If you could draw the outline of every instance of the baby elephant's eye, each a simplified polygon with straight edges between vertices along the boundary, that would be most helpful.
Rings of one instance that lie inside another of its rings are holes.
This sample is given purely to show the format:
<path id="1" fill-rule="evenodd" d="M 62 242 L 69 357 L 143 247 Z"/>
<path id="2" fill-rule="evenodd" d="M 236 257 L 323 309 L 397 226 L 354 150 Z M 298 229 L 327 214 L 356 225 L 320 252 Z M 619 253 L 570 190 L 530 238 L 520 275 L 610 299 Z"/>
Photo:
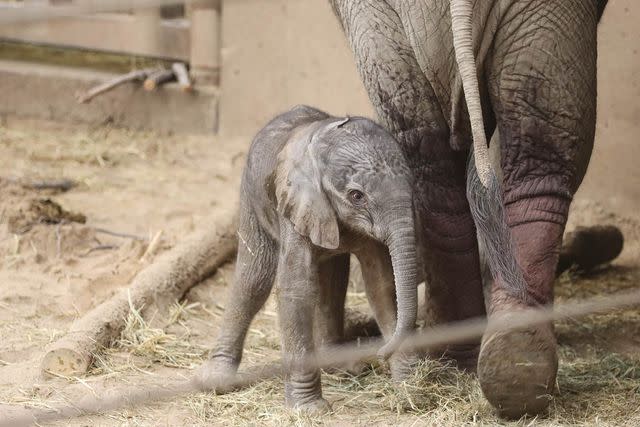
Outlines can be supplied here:
<path id="1" fill-rule="evenodd" d="M 365 202 L 365 197 L 364 193 L 358 190 L 350 190 L 348 193 L 349 200 L 354 204 L 357 205 L 363 205 Z"/>

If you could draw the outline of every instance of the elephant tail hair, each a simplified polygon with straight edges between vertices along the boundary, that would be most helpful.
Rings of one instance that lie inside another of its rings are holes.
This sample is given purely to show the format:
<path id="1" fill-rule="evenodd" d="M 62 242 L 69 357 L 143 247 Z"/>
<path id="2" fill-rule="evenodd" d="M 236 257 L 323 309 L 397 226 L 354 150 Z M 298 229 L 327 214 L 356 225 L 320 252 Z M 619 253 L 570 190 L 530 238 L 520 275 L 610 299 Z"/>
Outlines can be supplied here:
<path id="1" fill-rule="evenodd" d="M 507 224 L 503 205 L 501 187 L 494 171 L 490 169 L 487 178 L 487 184 L 482 183 L 477 171 L 472 147 L 470 152 L 467 170 L 467 197 L 476 228 L 480 247 L 485 248 L 485 256 L 494 280 L 500 278 L 507 292 L 519 300 L 528 303 L 533 303 L 527 291 L 527 285 L 520 267 L 515 256 L 515 250 L 512 240 L 510 230 Z"/>

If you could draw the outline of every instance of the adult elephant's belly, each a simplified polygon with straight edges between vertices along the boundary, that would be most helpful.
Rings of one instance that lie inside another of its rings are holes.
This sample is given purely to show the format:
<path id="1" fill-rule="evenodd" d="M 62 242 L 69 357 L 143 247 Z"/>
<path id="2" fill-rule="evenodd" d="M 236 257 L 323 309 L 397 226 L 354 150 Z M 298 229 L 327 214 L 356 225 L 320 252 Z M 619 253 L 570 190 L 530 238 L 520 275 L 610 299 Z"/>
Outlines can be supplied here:
<path id="1" fill-rule="evenodd" d="M 471 131 L 467 109 L 464 100 L 464 95 L 453 48 L 450 8 L 450 0 L 414 0 L 412 1 L 395 1 L 394 6 L 402 25 L 402 29 L 420 69 L 434 93 L 434 108 L 440 108 L 450 134 L 450 144 L 454 150 L 465 151 L 471 146 Z M 492 7 L 494 2 L 480 1 L 474 2 L 473 19 L 473 35 L 478 67 L 481 70 L 490 49 L 500 18 L 501 8 Z M 493 116 L 488 102 L 483 104 L 484 116 L 487 120 L 486 126 L 491 132 L 494 126 Z M 487 100 L 486 85 L 481 83 L 480 88 L 482 98 Z M 483 72 L 479 72 L 480 79 L 484 78 Z"/>

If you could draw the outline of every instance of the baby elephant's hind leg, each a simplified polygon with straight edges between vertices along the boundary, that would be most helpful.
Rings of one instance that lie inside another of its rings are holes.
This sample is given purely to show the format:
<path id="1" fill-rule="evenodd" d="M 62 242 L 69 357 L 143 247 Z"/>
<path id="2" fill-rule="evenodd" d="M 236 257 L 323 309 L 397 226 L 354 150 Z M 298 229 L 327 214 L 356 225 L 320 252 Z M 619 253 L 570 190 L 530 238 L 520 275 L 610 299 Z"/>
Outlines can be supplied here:
<path id="1" fill-rule="evenodd" d="M 344 334 L 344 313 L 345 301 L 349 275 L 349 267 L 350 263 L 349 254 L 344 254 L 332 258 L 319 265 L 319 301 L 314 331 L 316 344 L 320 347 L 324 347 L 341 344 Z"/>
<path id="2" fill-rule="evenodd" d="M 314 323 L 314 335 L 316 346 L 325 351 L 331 351 L 331 347 L 341 345 L 345 340 L 345 302 L 349 279 L 350 254 L 343 254 L 331 258 L 320 264 L 318 273 L 319 289 L 319 300 Z M 357 375 L 367 369 L 368 364 L 360 362 L 353 362 L 339 367 L 326 369 L 327 372 Z"/>
<path id="3" fill-rule="evenodd" d="M 210 358 L 198 371 L 195 379 L 201 389 L 215 389 L 222 392 L 225 388 L 220 382 L 233 378 L 241 360 L 244 342 L 251 321 L 267 300 L 273 286 L 277 264 L 277 243 L 261 229 L 255 218 L 249 214 L 240 217 L 239 238 L 239 243 L 234 283 L 229 288 L 224 312 L 218 337 Z"/>

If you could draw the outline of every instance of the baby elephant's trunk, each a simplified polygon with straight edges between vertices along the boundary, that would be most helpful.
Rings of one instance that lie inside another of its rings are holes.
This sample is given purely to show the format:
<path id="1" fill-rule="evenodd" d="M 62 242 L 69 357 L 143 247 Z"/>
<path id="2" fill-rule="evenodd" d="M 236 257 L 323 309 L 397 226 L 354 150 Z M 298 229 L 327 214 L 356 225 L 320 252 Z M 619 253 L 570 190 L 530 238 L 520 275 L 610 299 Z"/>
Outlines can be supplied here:
<path id="1" fill-rule="evenodd" d="M 416 325 L 417 311 L 417 260 L 415 236 L 412 208 L 408 207 L 399 213 L 397 208 L 389 224 L 389 230 L 388 237 L 386 242 L 389 248 L 394 274 L 397 303 L 397 321 L 394 334 L 388 342 L 379 350 L 378 355 L 385 359 L 389 358 L 400 345 L 405 337 L 414 331 Z"/>

